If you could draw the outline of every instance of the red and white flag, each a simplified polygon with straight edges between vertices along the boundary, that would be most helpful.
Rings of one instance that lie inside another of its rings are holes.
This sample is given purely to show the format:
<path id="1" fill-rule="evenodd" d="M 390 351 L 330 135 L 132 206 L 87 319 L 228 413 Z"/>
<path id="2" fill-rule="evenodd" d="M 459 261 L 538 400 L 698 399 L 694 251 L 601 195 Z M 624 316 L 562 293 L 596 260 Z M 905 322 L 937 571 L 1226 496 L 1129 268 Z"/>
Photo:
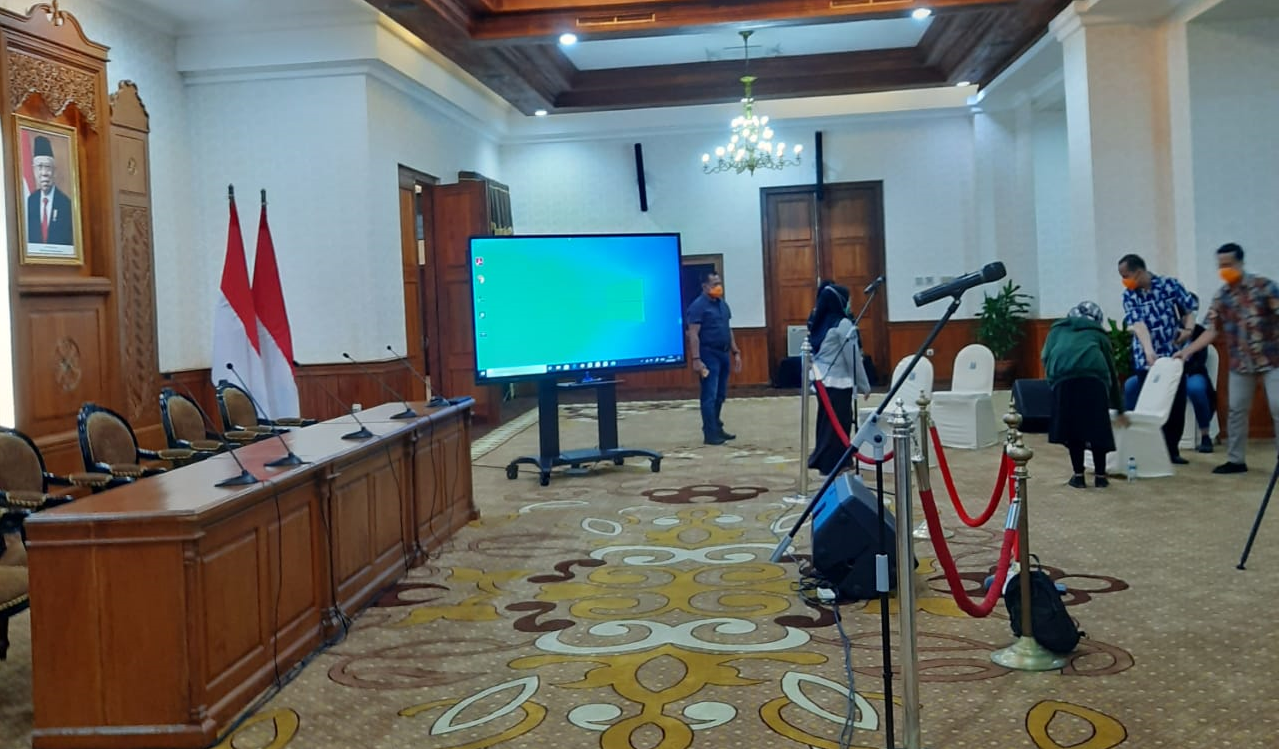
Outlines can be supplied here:
<path id="1" fill-rule="evenodd" d="M 249 280 L 247 262 L 238 214 L 233 194 L 229 196 L 229 221 L 227 249 L 221 281 L 219 298 L 215 308 L 213 327 L 213 351 L 211 367 L 212 380 L 215 385 L 222 380 L 245 387 L 256 398 L 264 383 L 261 364 L 257 323 Z M 239 378 L 228 370 L 228 364 L 232 365 Z"/>
<path id="2" fill-rule="evenodd" d="M 265 385 L 258 396 L 271 419 L 299 416 L 299 399 L 292 362 L 294 358 L 291 334 L 276 258 L 267 218 L 267 211 L 264 192 L 260 215 L 252 285 L 253 303 L 257 320 L 257 331 Z"/>

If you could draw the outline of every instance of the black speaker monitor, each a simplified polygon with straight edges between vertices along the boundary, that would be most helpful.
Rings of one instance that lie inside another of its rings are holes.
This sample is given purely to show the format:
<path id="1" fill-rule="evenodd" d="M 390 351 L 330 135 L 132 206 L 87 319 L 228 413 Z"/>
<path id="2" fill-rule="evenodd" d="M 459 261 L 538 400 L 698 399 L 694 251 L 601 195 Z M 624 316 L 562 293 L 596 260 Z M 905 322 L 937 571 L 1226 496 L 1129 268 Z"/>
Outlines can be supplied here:
<path id="1" fill-rule="evenodd" d="M 815 569 L 837 592 L 839 600 L 871 600 L 877 596 L 875 562 L 879 542 L 877 500 L 873 491 L 851 472 L 844 472 L 814 504 L 812 527 L 812 558 Z M 897 574 L 896 549 L 896 524 L 893 515 L 885 509 L 885 536 L 889 570 L 889 587 L 895 589 Z"/>
<path id="2" fill-rule="evenodd" d="M 1019 430 L 1025 433 L 1047 433 L 1050 427 L 1053 404 L 1053 393 L 1047 379 L 1018 379 L 1013 384 L 1012 391 L 1014 407 L 1023 418 Z"/>

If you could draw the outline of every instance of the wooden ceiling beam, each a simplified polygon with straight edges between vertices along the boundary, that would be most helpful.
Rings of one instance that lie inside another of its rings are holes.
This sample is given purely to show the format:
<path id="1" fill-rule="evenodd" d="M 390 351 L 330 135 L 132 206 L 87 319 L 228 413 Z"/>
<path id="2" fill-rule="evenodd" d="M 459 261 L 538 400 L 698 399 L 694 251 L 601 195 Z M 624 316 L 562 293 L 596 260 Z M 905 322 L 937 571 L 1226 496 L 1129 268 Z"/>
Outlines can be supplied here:
<path id="1" fill-rule="evenodd" d="M 1016 5 L 984 13 L 942 17 L 937 18 L 920 41 L 918 48 L 926 63 L 945 71 L 949 83 L 968 81 L 984 85 L 990 82 L 1009 64 L 1041 37 L 1050 23 L 1072 0 L 1025 0 Z"/>
<path id="2" fill-rule="evenodd" d="M 539 0 L 523 4 L 529 9 L 516 11 L 504 2 L 497 11 L 480 11 L 471 17 L 471 35 L 476 42 L 501 43 L 556 40 L 563 32 L 574 32 L 584 41 L 694 32 L 718 26 L 765 22 L 776 24 L 850 21 L 906 16 L 914 9 L 927 6 L 939 14 L 962 11 L 983 10 L 1016 3 L 1020 0 L 835 0 L 740 0 L 730 3 L 695 0 L 687 2 L 555 3 Z"/>

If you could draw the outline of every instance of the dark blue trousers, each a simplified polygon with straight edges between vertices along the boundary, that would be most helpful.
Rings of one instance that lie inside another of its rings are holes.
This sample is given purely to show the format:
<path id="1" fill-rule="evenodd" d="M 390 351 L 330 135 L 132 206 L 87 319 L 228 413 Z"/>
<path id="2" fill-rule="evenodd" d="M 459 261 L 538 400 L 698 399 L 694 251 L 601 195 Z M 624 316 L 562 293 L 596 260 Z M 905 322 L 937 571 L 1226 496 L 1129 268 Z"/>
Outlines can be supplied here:
<path id="1" fill-rule="evenodd" d="M 726 397 L 731 364 L 729 352 L 703 349 L 699 353 L 702 362 L 709 371 L 708 375 L 700 380 L 700 407 L 704 437 L 708 439 L 719 435 L 722 431 L 721 410 Z"/>

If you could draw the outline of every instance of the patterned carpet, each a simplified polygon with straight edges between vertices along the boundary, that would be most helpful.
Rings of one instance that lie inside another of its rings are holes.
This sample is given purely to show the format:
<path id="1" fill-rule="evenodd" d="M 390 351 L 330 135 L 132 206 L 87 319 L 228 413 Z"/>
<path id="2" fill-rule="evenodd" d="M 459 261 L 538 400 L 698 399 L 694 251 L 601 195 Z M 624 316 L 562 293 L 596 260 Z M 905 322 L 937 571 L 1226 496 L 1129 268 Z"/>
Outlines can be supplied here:
<path id="1" fill-rule="evenodd" d="M 832 609 L 804 603 L 800 568 L 811 547 L 807 528 L 797 538 L 800 563 L 771 564 L 768 556 L 800 509 L 782 500 L 798 487 L 798 398 L 734 399 L 724 417 L 739 439 L 723 447 L 702 446 L 694 402 L 619 404 L 622 445 L 655 449 L 665 454 L 658 474 L 642 459 L 570 473 L 559 468 L 546 488 L 525 468 L 515 481 L 505 479 L 508 461 L 536 451 L 537 430 L 531 414 L 475 443 L 475 493 L 482 515 L 355 620 L 346 638 L 323 653 L 220 746 L 238 749 L 344 749 L 348 747 L 681 749 L 697 747 L 839 747 L 852 683 L 855 724 L 849 747 L 882 747 L 890 708 L 901 746 L 900 679 L 894 681 L 894 706 L 885 703 L 878 602 L 845 604 L 839 609 L 849 660 Z M 1279 534 L 1264 524 L 1246 572 L 1234 570 L 1269 475 L 1263 459 L 1274 447 L 1255 441 L 1251 474 L 1222 477 L 1208 472 L 1224 455 L 1194 455 L 1175 477 L 1078 490 L 1066 487 L 1066 455 L 1039 435 L 1029 435 L 1031 545 L 1053 578 L 1067 585 L 1069 611 L 1088 634 L 1063 670 L 1040 673 L 1010 671 L 990 662 L 990 653 L 1013 642 L 1003 605 L 985 620 L 967 617 L 951 599 L 929 542 L 918 542 L 920 590 L 917 619 L 923 746 L 952 748 L 1273 747 L 1279 734 L 1275 597 L 1279 590 Z M 958 523 L 936 468 L 932 478 L 957 564 L 974 596 L 998 557 L 1004 511 L 979 530 Z M 26 746 L 30 723 L 26 616 L 15 620 L 14 648 L 0 668 L 0 746 Z M 1000 450 L 947 451 L 969 513 L 982 510 L 995 478 Z M 595 445 L 594 407 L 561 407 L 561 444 L 568 449 Z"/>

